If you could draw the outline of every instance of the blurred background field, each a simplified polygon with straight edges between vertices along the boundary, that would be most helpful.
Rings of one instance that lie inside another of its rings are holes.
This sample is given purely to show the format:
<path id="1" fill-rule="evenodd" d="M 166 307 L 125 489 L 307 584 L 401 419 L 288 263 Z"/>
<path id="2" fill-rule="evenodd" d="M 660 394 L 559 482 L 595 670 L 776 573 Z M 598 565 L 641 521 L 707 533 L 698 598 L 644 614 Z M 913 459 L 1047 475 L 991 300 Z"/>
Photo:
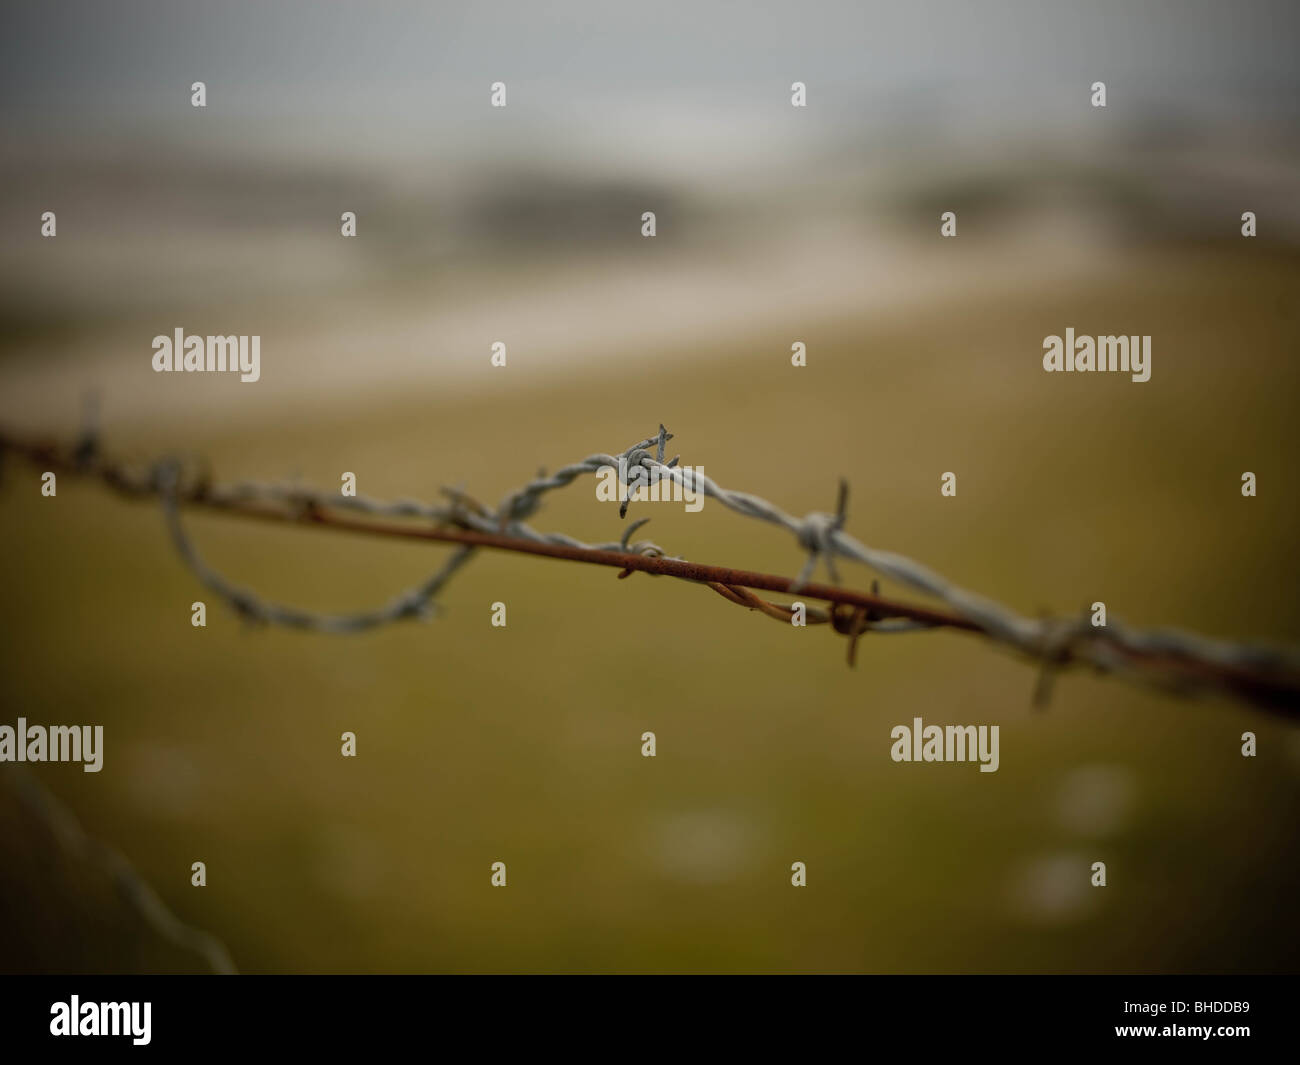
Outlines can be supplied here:
<path id="1" fill-rule="evenodd" d="M 8 429 L 72 436 L 86 390 L 102 395 L 104 447 L 143 459 L 178 448 L 207 455 L 219 480 L 298 478 L 328 488 L 352 470 L 364 495 L 432 497 L 457 484 L 491 505 L 543 467 L 625 448 L 666 423 L 682 461 L 797 514 L 833 508 L 838 477 L 851 482 L 849 530 L 1025 612 L 1071 613 L 1098 599 L 1126 622 L 1300 644 L 1294 467 L 1300 272 L 1293 72 L 1280 45 L 1295 18 L 1280 4 L 1175 18 L 1174 9 L 997 7 L 971 28 L 957 5 L 928 5 L 868 27 L 848 4 L 795 23 L 778 7 L 669 9 L 641 24 L 576 3 L 544 16 L 341 6 L 330 20 L 127 4 L 145 43 L 87 5 L 20 20 L 9 47 L 49 59 L 8 66 L 4 166 L 0 419 Z M 864 639 L 851 671 L 842 639 L 824 630 L 791 631 L 683 582 L 482 551 L 447 590 L 439 619 L 345 639 L 245 628 L 214 602 L 204 631 L 189 626 L 189 603 L 206 596 L 169 547 L 159 510 L 66 478 L 43 500 L 36 469 L 6 462 L 3 489 L 2 719 L 105 725 L 105 770 L 35 767 L 91 834 L 119 848 L 181 918 L 222 938 L 242 971 L 1215 971 L 1295 969 L 1300 735 L 1271 717 L 1216 699 L 1186 700 L 1079 673 L 1060 677 L 1048 713 L 1030 710 L 1034 668 L 955 633 Z M 0 788 L 0 967 L 10 971 L 192 969 L 195 959 L 155 942 L 93 872 L 55 854 L 43 830 Z M 187 524 L 208 561 L 265 596 L 330 611 L 375 605 L 437 567 L 446 549 L 193 515 Z M 786 536 L 709 505 L 633 504 L 657 544 L 690 559 L 793 574 L 803 559 Z M 260 383 L 149 372 L 150 338 L 175 329 L 263 336 Z M 1152 381 L 1042 373 L 1042 337 L 1065 330 L 1153 335 Z M 913 720 L 1001 725 L 1001 769 L 891 763 L 889 730 Z M 617 539 L 623 523 L 587 480 L 553 495 L 532 524 L 594 541 Z M 1065 36 L 1109 61 L 1046 67 L 1031 46 Z M 186 88 L 207 71 L 211 106 L 193 113 Z M 1106 112 L 1085 106 L 1096 76 L 1113 82 Z M 487 111 L 487 84 L 510 84 L 507 112 Z M 792 79 L 810 82 L 807 115 L 787 104 Z M 57 209 L 60 236 L 42 242 L 33 219 Z M 358 211 L 358 238 L 337 237 L 340 211 Z M 938 214 L 958 211 L 958 238 L 938 238 Z M 655 209 L 661 235 L 639 237 L 640 211 Z M 359 758 L 339 758 L 341 731 L 357 732 Z M 1237 235 L 1246 209 L 1260 213 L 1259 238 Z M 510 887 L 487 886 L 494 860 L 508 862 Z M 1108 862 L 1109 887 L 1087 886 L 1094 860 Z M 491 341 L 509 344 L 507 368 L 488 366 Z M 789 887 L 793 860 L 808 863 L 809 888 Z M 1258 474 L 1259 497 L 1240 497 L 1241 471 Z M 190 862 L 202 859 L 210 886 L 189 887 Z M 639 757 L 644 730 L 657 732 L 658 758 Z M 1258 758 L 1239 755 L 1245 729 L 1259 734 Z M 945 470 L 959 474 L 955 500 L 937 491 Z M 808 344 L 808 367 L 790 367 L 793 341 Z M 505 630 L 488 625 L 495 600 L 509 607 Z"/>

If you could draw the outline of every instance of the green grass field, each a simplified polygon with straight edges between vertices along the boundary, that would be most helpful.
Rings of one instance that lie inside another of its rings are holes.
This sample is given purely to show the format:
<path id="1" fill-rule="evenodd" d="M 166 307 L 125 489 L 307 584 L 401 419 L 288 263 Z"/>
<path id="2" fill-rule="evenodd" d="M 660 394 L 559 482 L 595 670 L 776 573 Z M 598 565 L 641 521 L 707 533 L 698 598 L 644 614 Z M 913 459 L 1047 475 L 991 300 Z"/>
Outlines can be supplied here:
<path id="1" fill-rule="evenodd" d="M 3 718 L 106 725 L 105 771 L 42 765 L 39 775 L 95 836 L 120 848 L 182 918 L 223 938 L 242 971 L 679 970 L 734 971 L 1225 971 L 1295 967 L 1300 737 L 1273 717 L 1214 698 L 1188 700 L 1081 673 L 1060 676 L 1047 713 L 1031 710 L 1034 667 L 963 634 L 864 637 L 851 671 L 842 639 L 824 629 L 791 630 L 684 582 L 483 551 L 448 589 L 440 619 L 349 638 L 246 629 L 212 601 L 206 630 L 189 626 L 189 603 L 207 597 L 169 547 L 160 511 L 63 478 L 56 499 L 40 499 L 35 469 L 9 462 L 4 479 Z M 363 405 L 325 396 L 313 418 L 231 433 L 219 423 L 188 424 L 183 444 L 210 456 L 219 480 L 291 474 L 325 487 L 354 470 L 364 495 L 433 497 L 441 484 L 460 484 L 490 504 L 534 474 L 596 451 L 619 451 L 666 423 L 684 462 L 799 513 L 833 509 L 838 477 L 851 481 L 849 530 L 1025 612 L 1073 612 L 1096 600 L 1134 625 L 1171 624 L 1225 637 L 1300 643 L 1295 472 L 1299 260 L 1198 250 L 1137 257 L 1106 284 L 936 306 L 928 314 L 790 324 L 809 346 L 809 367 L 796 371 L 771 336 L 738 336 L 728 350 L 702 352 L 688 375 L 658 371 L 652 351 L 621 351 L 581 378 L 555 378 L 521 360 L 495 388 Z M 194 959 L 153 943 L 88 870 L 49 856 L 47 843 L 0 788 L 0 902 L 20 919 L 4 931 L 9 969 L 189 968 Z M 193 515 L 188 525 L 209 562 L 268 597 L 332 611 L 377 604 L 436 568 L 446 549 Z M 632 510 L 655 520 L 641 533 L 688 559 L 794 574 L 803 558 L 786 535 L 708 504 L 696 515 L 667 503 Z M 1152 381 L 1042 373 L 1041 338 L 1065 329 L 1153 335 Z M 920 715 L 928 723 L 1000 724 L 1001 769 L 892 763 L 889 730 Z M 593 540 L 617 539 L 623 525 L 586 481 L 557 494 L 532 524 Z M 109 410 L 106 446 L 148 456 L 176 444 L 174 421 L 115 427 Z M 359 758 L 339 757 L 341 731 L 358 733 Z M 509 888 L 488 887 L 494 860 L 508 863 Z M 188 886 L 192 861 L 208 863 L 209 887 Z M 1108 887 L 1087 886 L 1094 860 L 1108 863 Z M 958 473 L 958 497 L 940 498 L 940 473 Z M 789 886 L 794 860 L 808 863 L 808 889 Z M 1258 498 L 1240 497 L 1242 471 L 1258 474 Z M 1259 757 L 1240 757 L 1240 735 L 1258 733 Z M 845 563 L 845 581 L 865 589 L 873 575 Z M 489 627 L 490 604 L 507 603 L 508 627 Z M 642 731 L 657 733 L 658 757 L 639 756 Z"/>

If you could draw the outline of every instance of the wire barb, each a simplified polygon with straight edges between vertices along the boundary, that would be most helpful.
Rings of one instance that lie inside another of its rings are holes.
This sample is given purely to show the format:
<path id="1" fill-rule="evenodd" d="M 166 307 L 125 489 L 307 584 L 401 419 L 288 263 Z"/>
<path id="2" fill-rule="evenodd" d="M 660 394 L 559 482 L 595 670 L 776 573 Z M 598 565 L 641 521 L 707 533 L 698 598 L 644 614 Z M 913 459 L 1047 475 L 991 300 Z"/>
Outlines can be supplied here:
<path id="1" fill-rule="evenodd" d="M 754 589 L 826 601 L 831 609 L 806 608 L 810 624 L 828 623 L 849 639 L 848 659 L 854 663 L 859 640 L 865 633 L 910 633 L 943 627 L 972 632 L 1040 664 L 1036 703 L 1045 704 L 1054 672 L 1076 662 L 1180 692 L 1216 690 L 1295 719 L 1300 717 L 1300 655 L 1293 649 L 1227 642 L 1175 629 L 1138 630 L 1113 618 L 1096 629 L 1085 619 L 1032 619 L 954 584 L 911 558 L 866 546 L 846 533 L 848 485 L 841 479 L 835 514 L 814 513 L 798 520 L 759 496 L 724 489 L 700 470 L 662 462 L 671 435 L 661 423 L 658 433 L 631 446 L 618 457 L 600 452 L 547 474 L 543 471 L 490 511 L 459 489 L 442 491 L 450 502 L 440 505 L 408 500 L 385 502 L 316 491 L 299 486 L 244 482 L 214 486 L 202 461 L 190 470 L 176 457 L 142 468 L 108 461 L 98 450 L 70 449 L 0 434 L 0 447 L 37 463 L 96 478 L 131 498 L 159 498 L 174 545 L 201 582 L 249 620 L 310 630 L 347 633 L 432 614 L 435 598 L 479 546 L 616 567 L 622 578 L 639 571 L 706 584 L 729 601 L 788 622 L 791 608 L 754 597 Z M 381 608 L 332 617 L 266 602 L 230 583 L 202 561 L 178 516 L 182 505 L 202 506 L 245 517 L 387 536 L 411 537 L 460 545 L 439 571 Z M 630 524 L 618 541 L 589 544 L 559 532 L 542 533 L 527 524 L 546 494 L 619 463 L 621 456 L 629 477 L 663 479 L 715 501 L 737 514 L 783 527 L 809 555 L 796 579 L 691 562 L 668 554 L 650 541 L 630 541 L 645 519 Z M 941 601 L 938 607 L 883 598 L 875 581 L 870 594 L 841 587 L 836 558 L 860 562 L 903 587 Z M 811 582 L 818 559 L 824 561 L 833 584 Z M 386 524 L 380 519 L 401 519 L 403 524 Z"/>

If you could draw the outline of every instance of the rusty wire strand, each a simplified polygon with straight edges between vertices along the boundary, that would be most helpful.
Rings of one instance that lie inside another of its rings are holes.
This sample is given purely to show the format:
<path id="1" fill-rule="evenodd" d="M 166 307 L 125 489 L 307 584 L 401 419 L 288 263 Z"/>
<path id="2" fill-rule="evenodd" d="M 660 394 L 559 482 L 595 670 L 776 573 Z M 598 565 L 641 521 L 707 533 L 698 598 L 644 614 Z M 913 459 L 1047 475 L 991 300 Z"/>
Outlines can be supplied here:
<path id="1" fill-rule="evenodd" d="M 320 631 L 352 632 L 405 618 L 429 618 L 435 595 L 480 546 L 619 568 L 621 578 L 640 571 L 704 584 L 731 602 L 788 623 L 791 608 L 761 599 L 745 589 L 783 593 L 831 603 L 829 610 L 807 606 L 807 621 L 830 626 L 848 638 L 850 663 L 863 634 L 912 632 L 946 627 L 980 634 L 1041 664 L 1035 704 L 1044 702 L 1055 670 L 1079 663 L 1187 693 L 1212 688 L 1294 718 L 1300 715 L 1300 656 L 1293 650 L 1222 641 L 1175 629 L 1138 630 L 1111 618 L 1104 627 L 1093 627 L 1085 613 L 1067 619 L 1031 619 L 957 586 L 906 556 L 870 548 L 845 533 L 848 486 L 841 482 L 836 512 L 795 518 L 758 496 L 724 489 L 700 471 L 664 459 L 666 441 L 673 437 L 663 428 L 617 456 L 597 453 L 549 474 L 541 473 L 492 510 L 460 490 L 443 489 L 448 503 L 440 505 L 408 500 L 385 502 L 316 491 L 296 485 L 243 482 L 214 486 L 205 465 L 190 469 L 175 457 L 136 467 L 103 458 L 94 431 L 85 432 L 74 450 L 0 434 L 0 447 L 51 468 L 97 478 L 121 493 L 160 499 L 175 546 L 202 582 L 248 620 Z M 201 506 L 248 518 L 459 544 L 461 548 L 428 580 L 377 608 L 356 614 L 332 616 L 267 603 L 234 585 L 204 563 L 179 522 L 181 506 Z M 796 579 L 691 562 L 671 556 L 650 541 L 628 542 L 643 521 L 632 524 L 618 542 L 588 544 L 561 533 L 540 533 L 524 522 L 539 510 L 544 494 L 621 463 L 626 473 L 620 513 L 625 513 L 637 489 L 665 481 L 715 500 L 736 513 L 786 528 L 809 556 Z M 835 557 L 857 560 L 915 590 L 942 600 L 942 608 L 882 598 L 874 581 L 871 594 L 840 587 Z M 817 584 L 809 579 L 820 560 L 836 584 Z M 421 524 L 394 524 L 376 519 L 417 519 Z"/>

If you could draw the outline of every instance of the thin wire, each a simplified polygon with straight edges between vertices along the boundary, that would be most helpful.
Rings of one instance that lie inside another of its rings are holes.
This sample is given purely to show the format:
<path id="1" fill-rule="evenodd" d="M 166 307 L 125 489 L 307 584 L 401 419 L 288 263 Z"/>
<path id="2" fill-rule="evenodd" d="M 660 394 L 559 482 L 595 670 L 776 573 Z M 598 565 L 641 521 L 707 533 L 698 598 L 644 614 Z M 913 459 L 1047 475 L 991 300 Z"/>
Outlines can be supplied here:
<path id="1" fill-rule="evenodd" d="M 1053 669 L 1081 662 L 1108 673 L 1121 673 L 1185 692 L 1211 686 L 1295 717 L 1300 708 L 1300 654 L 1290 649 L 1212 639 L 1179 629 L 1135 629 L 1111 616 L 1104 626 L 1093 626 L 1085 613 L 1073 618 L 1028 618 L 995 601 L 962 588 L 911 558 L 865 545 L 845 532 L 848 490 L 842 482 L 835 514 L 815 512 L 798 519 L 756 494 L 727 490 L 699 470 L 664 461 L 666 442 L 673 437 L 661 424 L 658 432 L 616 455 L 598 453 L 528 481 L 491 510 L 460 491 L 445 489 L 446 505 L 406 499 L 388 502 L 311 490 L 303 486 L 243 481 L 227 486 L 211 485 L 205 466 L 185 477 L 183 462 L 174 457 L 136 468 L 103 460 L 93 430 L 84 433 L 73 460 L 57 447 L 0 436 L 0 446 L 83 475 L 96 476 L 121 492 L 160 499 L 173 544 L 200 581 L 246 619 L 317 631 L 347 633 L 433 613 L 435 598 L 478 546 L 517 551 L 620 567 L 620 577 L 639 570 L 733 589 L 744 587 L 795 594 L 862 610 L 859 615 L 816 614 L 814 624 L 829 621 L 855 645 L 863 633 L 912 632 L 946 626 L 975 632 L 1043 664 L 1036 702 L 1044 701 Z M 265 602 L 221 576 L 203 560 L 185 532 L 178 515 L 181 504 L 198 504 L 245 516 L 295 521 L 392 536 L 414 536 L 462 545 L 436 573 L 377 609 L 331 616 Z M 624 515 L 639 489 L 670 482 L 687 498 L 697 493 L 740 515 L 784 528 L 808 556 L 794 579 L 686 562 L 649 541 L 629 542 L 630 534 L 645 521 L 634 522 L 618 542 L 589 544 L 559 532 L 541 533 L 525 522 L 540 509 L 544 495 L 611 468 L 619 471 Z M 940 600 L 948 610 L 896 602 L 838 587 L 837 557 L 859 562 L 909 588 Z M 349 511 L 371 518 L 411 519 L 432 524 L 432 529 L 380 525 L 339 516 Z M 810 579 L 818 562 L 823 563 L 835 584 L 813 584 Z M 751 602 L 723 596 L 750 609 L 761 609 Z"/>
<path id="2" fill-rule="evenodd" d="M 154 890 L 117 850 L 89 836 L 69 809 L 42 785 L 31 771 L 19 766 L 7 766 L 1 776 L 32 815 L 49 830 L 57 846 L 71 858 L 88 862 L 106 873 L 129 906 L 158 936 L 174 945 L 199 956 L 215 974 L 235 974 L 237 970 L 225 945 L 213 935 L 184 923 L 169 909 Z"/>

